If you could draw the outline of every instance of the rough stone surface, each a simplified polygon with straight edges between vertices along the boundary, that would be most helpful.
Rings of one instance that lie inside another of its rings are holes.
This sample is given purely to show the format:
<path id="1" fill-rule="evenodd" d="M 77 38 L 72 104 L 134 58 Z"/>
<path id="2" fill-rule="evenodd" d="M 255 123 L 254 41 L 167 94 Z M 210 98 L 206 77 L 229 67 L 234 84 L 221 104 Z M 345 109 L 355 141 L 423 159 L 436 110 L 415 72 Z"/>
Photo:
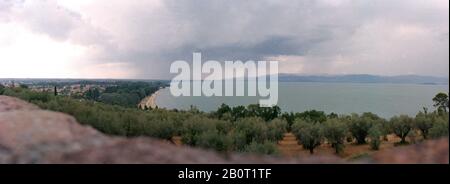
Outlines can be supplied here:
<path id="1" fill-rule="evenodd" d="M 36 110 L 40 109 L 38 107 L 34 105 L 23 101 L 19 99 L 7 96 L 0 96 L 0 112 L 4 112 L 16 110 Z"/>
<path id="2" fill-rule="evenodd" d="M 285 158 L 239 154 L 235 153 L 222 154 L 211 151 L 183 146 L 176 146 L 168 142 L 150 138 L 128 138 L 107 136 L 88 126 L 81 125 L 71 116 L 61 113 L 42 110 L 31 104 L 12 97 L 0 96 L 0 163 L 346 163 L 338 157 L 329 156 L 323 157 Z M 378 153 L 368 163 L 448 163 L 448 138 L 436 141 L 430 141 L 423 144 L 400 148 Z"/>

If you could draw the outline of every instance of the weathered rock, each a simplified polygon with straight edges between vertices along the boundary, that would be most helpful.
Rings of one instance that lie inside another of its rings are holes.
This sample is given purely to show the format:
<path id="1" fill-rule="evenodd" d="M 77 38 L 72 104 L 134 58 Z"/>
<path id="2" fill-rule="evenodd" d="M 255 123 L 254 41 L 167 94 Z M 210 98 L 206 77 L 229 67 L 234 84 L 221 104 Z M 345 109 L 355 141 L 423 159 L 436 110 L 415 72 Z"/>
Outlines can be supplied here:
<path id="1" fill-rule="evenodd" d="M 302 158 L 285 158 L 266 156 L 261 156 L 232 153 L 226 155 L 206 150 L 184 146 L 176 146 L 168 142 L 150 138 L 134 138 L 114 137 L 105 135 L 88 126 L 81 125 L 71 116 L 61 113 L 42 110 L 35 106 L 21 100 L 12 97 L 0 96 L 0 163 L 345 163 L 342 159 L 332 156 L 310 156 Z M 430 141 L 423 144 L 399 148 L 391 151 L 381 152 L 373 157 L 372 161 L 376 163 L 448 163 L 448 138 L 436 141 Z"/>
<path id="2" fill-rule="evenodd" d="M 34 105 L 21 100 L 13 97 L 5 96 L 1 96 L 0 94 L 0 112 L 3 112 L 15 110 L 36 110 L 40 109 L 38 107 Z"/>
<path id="3" fill-rule="evenodd" d="M 13 154 L 8 158 L 8 162 L 21 163 L 39 162 L 41 158 L 60 152 L 71 152 L 80 150 L 89 147 L 97 145 L 101 145 L 106 143 L 107 137 L 100 134 L 95 130 L 86 126 L 82 126 L 72 117 L 61 113 L 38 110 L 29 110 L 25 111 L 17 110 L 6 112 L 0 112 L 0 144 L 3 150 L 9 150 Z M 4 155 L 2 159 L 7 159 Z"/>

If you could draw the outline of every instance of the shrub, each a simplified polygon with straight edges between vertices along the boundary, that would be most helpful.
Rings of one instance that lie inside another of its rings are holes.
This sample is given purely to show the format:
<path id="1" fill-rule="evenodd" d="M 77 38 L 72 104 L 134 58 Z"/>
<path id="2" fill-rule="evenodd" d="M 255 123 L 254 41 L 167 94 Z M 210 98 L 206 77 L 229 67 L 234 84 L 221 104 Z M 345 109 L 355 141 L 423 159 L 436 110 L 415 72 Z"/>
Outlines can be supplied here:
<path id="1" fill-rule="evenodd" d="M 228 134 L 226 133 L 230 132 L 233 127 L 232 128 L 232 123 L 229 121 L 219 120 L 215 120 L 216 128 L 218 132 L 219 133 L 224 134 Z"/>
<path id="2" fill-rule="evenodd" d="M 199 135 L 203 133 L 203 132 L 212 131 L 216 130 L 215 125 L 215 123 L 208 118 L 207 118 L 202 117 L 197 115 L 187 119 L 184 124 L 184 128 L 182 132 L 182 139 L 183 143 L 194 146 L 198 145 L 197 144 L 197 143 Z"/>
<path id="3" fill-rule="evenodd" d="M 393 133 L 391 129 L 390 125 L 388 121 L 384 119 L 381 119 L 380 123 L 377 124 L 383 140 L 388 141 L 388 139 L 387 135 L 391 134 Z"/>
<path id="4" fill-rule="evenodd" d="M 160 113 L 154 113 L 157 114 L 162 114 L 161 116 L 167 117 L 165 118 L 162 117 L 156 118 L 161 120 L 167 121 L 171 123 L 173 127 L 173 135 L 171 136 L 180 135 L 181 135 L 184 130 L 184 122 L 185 120 L 190 118 L 189 114 L 177 113 L 172 113 L 166 114 L 167 111 L 163 111 Z M 153 113 L 146 113 L 149 115 L 153 115 Z M 157 111 L 156 109 L 152 111 L 154 112 Z M 152 120 L 154 121 L 158 121 L 159 120 Z M 160 111 L 159 109 L 158 111 Z"/>
<path id="5" fill-rule="evenodd" d="M 39 101 L 43 102 L 47 102 L 51 99 L 51 95 L 49 93 L 45 92 L 35 92 L 29 91 L 25 93 L 24 92 L 24 97 L 27 101 L 32 102 Z"/>
<path id="6" fill-rule="evenodd" d="M 260 154 L 269 155 L 278 155 L 279 153 L 279 152 L 275 143 L 273 142 L 266 141 L 262 143 L 252 142 L 249 145 L 245 146 L 244 151 L 245 152 Z"/>
<path id="7" fill-rule="evenodd" d="M 322 138 L 323 138 L 322 131 L 322 127 L 320 123 L 307 122 L 307 121 L 300 119 L 296 119 L 294 123 L 292 128 L 293 132 L 296 136 L 300 144 L 302 144 L 304 148 L 309 150 L 312 155 L 314 150 L 314 149 L 321 144 Z"/>
<path id="8" fill-rule="evenodd" d="M 220 119 L 222 120 L 229 121 L 235 121 L 235 120 L 231 113 L 225 113 L 223 114 L 222 115 Z"/>
<path id="9" fill-rule="evenodd" d="M 421 131 L 421 133 L 424 139 L 427 139 L 428 133 L 430 128 L 432 128 L 433 124 L 432 118 L 428 115 L 422 112 L 420 112 L 416 115 L 415 120 L 414 127 Z"/>
<path id="10" fill-rule="evenodd" d="M 319 122 L 321 123 L 326 121 L 327 120 L 327 116 L 323 111 L 309 110 L 311 111 L 307 111 L 300 113 L 295 113 L 295 119 L 300 118 L 307 121 L 315 122 Z"/>
<path id="11" fill-rule="evenodd" d="M 368 137 L 370 138 L 370 146 L 372 150 L 379 150 L 379 147 L 381 143 L 380 137 L 383 136 L 382 129 L 381 125 L 376 125 L 371 127 L 368 133 Z"/>
<path id="12" fill-rule="evenodd" d="M 436 118 L 432 128 L 430 128 L 429 132 L 429 136 L 432 138 L 439 138 L 444 136 L 448 136 L 449 134 L 449 123 L 448 119 L 442 118 Z"/>
<path id="13" fill-rule="evenodd" d="M 235 124 L 236 127 L 235 131 L 239 133 L 242 133 L 244 137 L 243 136 L 244 141 L 246 144 L 250 144 L 252 142 L 262 143 L 263 142 L 267 139 L 267 129 L 266 122 L 260 118 L 254 117 L 247 117 L 249 118 L 245 118 L 238 120 Z"/>
<path id="14" fill-rule="evenodd" d="M 406 144 L 406 138 L 411 130 L 413 126 L 413 119 L 406 115 L 402 115 L 398 116 L 394 116 L 390 121 L 391 127 L 394 133 L 395 134 L 401 138 L 400 144 Z"/>
<path id="15" fill-rule="evenodd" d="M 374 120 L 369 117 L 365 116 L 367 117 L 361 116 L 361 117 L 356 114 L 352 114 L 351 119 L 350 117 L 349 129 L 352 134 L 355 138 L 357 142 L 357 144 L 365 144 L 366 142 L 366 140 L 365 140 L 368 134 L 368 132 L 372 125 Z"/>
<path id="16" fill-rule="evenodd" d="M 153 124 L 152 129 L 151 127 L 152 135 L 150 136 L 163 139 L 170 140 L 175 134 L 176 129 L 175 128 L 174 123 L 170 121 L 158 121 L 150 123 Z"/>
<path id="17" fill-rule="evenodd" d="M 344 146 L 344 140 L 346 136 L 347 129 L 346 125 L 342 122 L 335 118 L 334 119 L 330 119 L 325 122 L 322 131 L 323 129 L 323 135 L 332 146 L 335 150 L 336 155 L 337 154 L 339 153 L 343 150 Z"/>
<path id="18" fill-rule="evenodd" d="M 233 150 L 242 151 L 243 151 L 248 144 L 246 139 L 246 135 L 242 132 L 233 131 L 232 133 L 231 131 L 231 138 L 233 145 Z"/>
<path id="19" fill-rule="evenodd" d="M 280 107 L 276 106 L 270 107 L 262 107 L 258 104 L 251 104 L 247 106 L 246 115 L 248 117 L 258 117 L 262 118 L 266 121 L 269 121 L 279 117 L 281 113 L 281 111 Z"/>
<path id="20" fill-rule="evenodd" d="M 285 121 L 287 120 L 277 118 L 267 123 L 267 138 L 272 141 L 278 141 L 282 139 L 283 139 L 284 133 L 288 132 L 287 131 L 288 123 Z"/>
<path id="21" fill-rule="evenodd" d="M 243 106 L 235 106 L 237 107 L 233 107 L 231 113 L 232 116 L 234 121 L 240 119 L 240 118 L 244 118 L 248 113 L 247 114 L 247 109 Z"/>
<path id="22" fill-rule="evenodd" d="M 19 87 L 24 89 L 28 89 L 29 88 L 28 85 L 24 84 L 19 84 Z"/>
<path id="23" fill-rule="evenodd" d="M 215 113 L 213 113 L 217 118 L 222 119 L 223 115 L 226 114 L 230 114 L 231 112 L 231 108 L 227 105 L 223 103 L 221 105 Z"/>
<path id="24" fill-rule="evenodd" d="M 0 95 L 4 95 L 3 94 L 5 90 L 5 87 L 4 86 L 0 84 Z"/>
<path id="25" fill-rule="evenodd" d="M 206 148 L 213 149 L 217 151 L 229 151 L 231 147 L 232 141 L 230 137 L 224 134 L 220 133 L 216 130 L 210 130 L 200 134 L 198 137 L 197 144 L 198 146 Z"/>
<path id="26" fill-rule="evenodd" d="M 288 131 L 291 131 L 291 128 L 293 123 L 295 119 L 295 116 L 293 112 L 288 113 L 286 112 L 282 114 L 281 117 L 285 120 L 287 121 L 288 125 Z"/>

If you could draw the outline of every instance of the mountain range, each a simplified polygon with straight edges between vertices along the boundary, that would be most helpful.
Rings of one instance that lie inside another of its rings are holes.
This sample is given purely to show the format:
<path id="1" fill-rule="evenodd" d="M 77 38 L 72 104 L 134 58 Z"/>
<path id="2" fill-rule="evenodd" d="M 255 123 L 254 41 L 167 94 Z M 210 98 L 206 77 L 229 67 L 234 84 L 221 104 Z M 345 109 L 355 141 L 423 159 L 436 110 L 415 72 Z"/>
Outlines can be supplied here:
<path id="1" fill-rule="evenodd" d="M 337 75 L 309 75 L 287 74 L 279 74 L 279 82 L 318 82 L 341 83 L 396 83 L 419 84 L 449 84 L 449 78 L 429 76 L 411 75 L 386 76 L 373 75 L 365 74 Z"/>

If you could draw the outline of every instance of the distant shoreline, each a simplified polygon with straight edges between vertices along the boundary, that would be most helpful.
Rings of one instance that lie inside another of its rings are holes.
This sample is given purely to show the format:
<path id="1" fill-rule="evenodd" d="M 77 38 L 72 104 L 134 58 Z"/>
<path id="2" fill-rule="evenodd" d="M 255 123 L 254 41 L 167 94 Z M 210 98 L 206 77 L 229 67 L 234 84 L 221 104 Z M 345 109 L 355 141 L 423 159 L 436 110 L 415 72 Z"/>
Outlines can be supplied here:
<path id="1" fill-rule="evenodd" d="M 157 107 L 156 100 L 157 97 L 161 90 L 165 88 L 161 88 L 159 89 L 151 95 L 146 97 L 143 99 L 141 101 L 138 105 L 138 109 L 139 108 L 145 109 L 145 107 L 154 109 L 155 108 Z"/>

